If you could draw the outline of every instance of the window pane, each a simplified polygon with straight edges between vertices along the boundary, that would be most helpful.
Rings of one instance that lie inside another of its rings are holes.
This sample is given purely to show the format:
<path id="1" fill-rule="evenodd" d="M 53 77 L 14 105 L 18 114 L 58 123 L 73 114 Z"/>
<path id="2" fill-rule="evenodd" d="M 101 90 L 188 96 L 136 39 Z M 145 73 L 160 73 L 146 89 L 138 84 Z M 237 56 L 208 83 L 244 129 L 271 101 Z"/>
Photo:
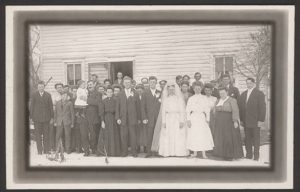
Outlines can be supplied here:
<path id="1" fill-rule="evenodd" d="M 67 83 L 70 85 L 74 85 L 74 71 L 73 66 L 75 65 L 70 64 L 68 65 L 67 66 Z"/>
<path id="2" fill-rule="evenodd" d="M 77 82 L 80 80 L 81 80 L 81 65 L 80 64 L 76 64 L 75 67 L 75 83 L 77 86 Z"/>
<path id="3" fill-rule="evenodd" d="M 223 72 L 223 62 L 224 64 L 223 60 L 224 62 L 224 57 L 219 57 L 215 58 L 215 71 L 218 72 Z"/>
<path id="4" fill-rule="evenodd" d="M 225 57 L 225 70 L 228 71 L 232 72 L 233 70 L 233 57 Z"/>

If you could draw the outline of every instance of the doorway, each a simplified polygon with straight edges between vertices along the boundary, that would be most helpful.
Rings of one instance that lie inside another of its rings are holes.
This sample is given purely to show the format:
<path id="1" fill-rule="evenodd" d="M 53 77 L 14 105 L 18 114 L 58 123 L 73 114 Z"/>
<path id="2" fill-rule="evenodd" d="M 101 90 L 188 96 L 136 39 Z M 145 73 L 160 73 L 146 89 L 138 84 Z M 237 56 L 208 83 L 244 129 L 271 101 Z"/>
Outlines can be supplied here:
<path id="1" fill-rule="evenodd" d="M 133 78 L 133 62 L 131 61 L 124 61 L 120 62 L 111 62 L 110 65 L 110 77 L 113 82 L 116 78 L 117 80 L 117 74 L 118 72 L 122 72 L 123 76 L 128 76 L 132 78 Z"/>

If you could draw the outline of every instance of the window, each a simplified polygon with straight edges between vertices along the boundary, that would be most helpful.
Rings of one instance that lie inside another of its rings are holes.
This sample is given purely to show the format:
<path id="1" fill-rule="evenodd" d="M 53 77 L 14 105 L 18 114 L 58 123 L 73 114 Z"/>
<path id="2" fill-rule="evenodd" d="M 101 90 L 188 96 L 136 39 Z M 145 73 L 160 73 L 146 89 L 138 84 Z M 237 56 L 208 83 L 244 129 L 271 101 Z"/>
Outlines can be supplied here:
<path id="1" fill-rule="evenodd" d="M 233 63 L 234 59 L 233 56 L 216 56 L 215 59 L 215 73 L 216 77 L 220 77 L 221 74 L 226 74 L 224 73 L 232 74 L 233 72 Z"/>
<path id="2" fill-rule="evenodd" d="M 77 83 L 80 79 L 81 81 L 81 64 L 67 64 L 67 84 L 70 85 L 77 85 Z"/>

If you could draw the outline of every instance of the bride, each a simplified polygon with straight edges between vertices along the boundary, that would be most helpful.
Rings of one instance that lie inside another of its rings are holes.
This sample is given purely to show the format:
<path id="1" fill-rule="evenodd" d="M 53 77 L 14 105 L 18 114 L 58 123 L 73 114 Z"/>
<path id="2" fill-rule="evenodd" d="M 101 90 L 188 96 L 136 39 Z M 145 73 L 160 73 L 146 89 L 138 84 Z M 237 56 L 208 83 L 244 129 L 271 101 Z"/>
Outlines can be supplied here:
<path id="1" fill-rule="evenodd" d="M 158 154 L 165 157 L 170 156 L 188 156 L 188 151 L 186 147 L 186 126 L 184 126 L 185 118 L 185 103 L 179 87 L 176 83 L 168 83 L 164 88 L 162 101 L 161 108 L 161 128 L 159 137 L 158 148 Z"/>

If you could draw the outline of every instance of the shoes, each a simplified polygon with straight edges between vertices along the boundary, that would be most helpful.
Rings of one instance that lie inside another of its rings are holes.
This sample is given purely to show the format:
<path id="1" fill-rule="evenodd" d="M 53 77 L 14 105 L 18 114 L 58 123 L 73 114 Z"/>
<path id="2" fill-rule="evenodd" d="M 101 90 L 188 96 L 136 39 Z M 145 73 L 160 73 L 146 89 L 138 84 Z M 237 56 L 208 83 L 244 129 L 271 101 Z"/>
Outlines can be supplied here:
<path id="1" fill-rule="evenodd" d="M 134 157 L 135 157 L 139 156 L 136 154 L 131 155 Z"/>
<path id="2" fill-rule="evenodd" d="M 86 151 L 83 156 L 89 156 L 90 155 L 89 152 Z"/>

